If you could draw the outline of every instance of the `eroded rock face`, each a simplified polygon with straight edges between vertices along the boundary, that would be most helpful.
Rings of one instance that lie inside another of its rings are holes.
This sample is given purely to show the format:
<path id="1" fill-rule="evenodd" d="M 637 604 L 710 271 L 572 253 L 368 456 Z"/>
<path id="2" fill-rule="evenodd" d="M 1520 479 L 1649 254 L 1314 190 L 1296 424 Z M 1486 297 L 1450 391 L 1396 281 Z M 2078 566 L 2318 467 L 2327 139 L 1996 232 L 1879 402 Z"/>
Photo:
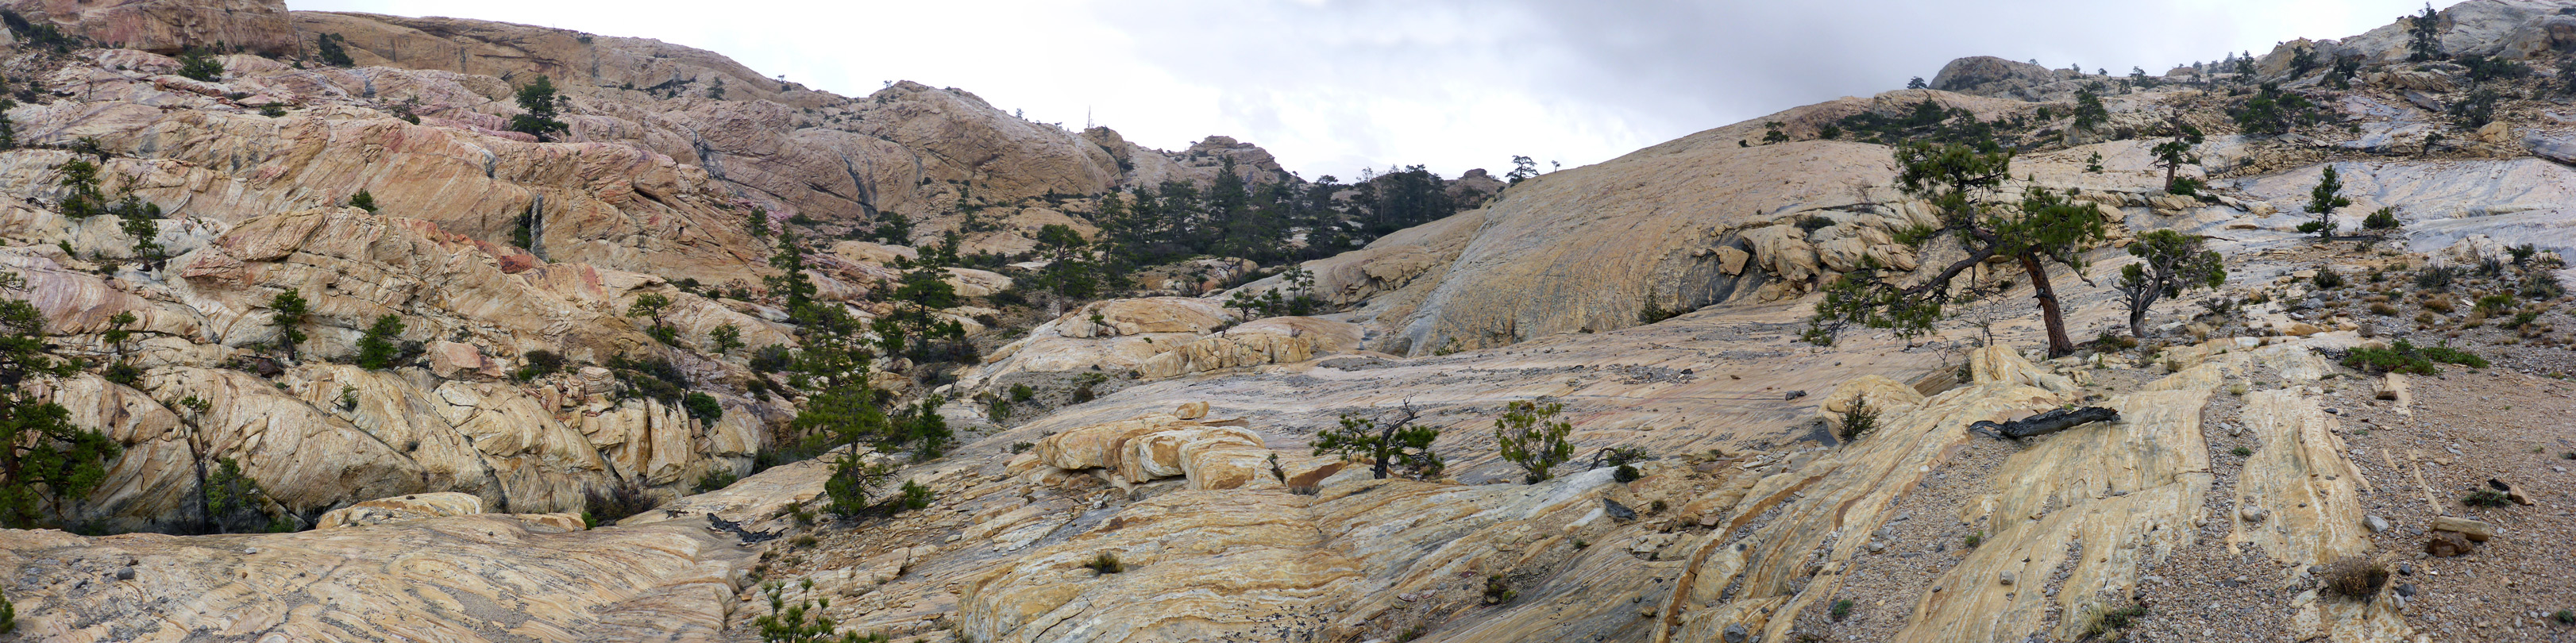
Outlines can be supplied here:
<path id="1" fill-rule="evenodd" d="M 450 641 L 719 641 L 739 581 L 755 556 L 702 524 L 674 524 L 582 531 L 513 515 L 474 515 L 276 535 L 180 537 L 140 534 L 89 539 L 54 531 L 0 531 L 0 567 L 13 581 L 9 597 L 20 612 L 18 635 L 36 640 L 170 642 L 206 639 L 358 640 L 385 637 Z"/>
<path id="2" fill-rule="evenodd" d="M 253 52 L 293 56 L 300 53 L 300 43 L 288 19 L 284 0 L 12 0 L 5 5 L 31 20 L 49 21 L 69 33 L 117 46 L 171 55 L 192 47 L 212 48 L 219 43 Z"/>

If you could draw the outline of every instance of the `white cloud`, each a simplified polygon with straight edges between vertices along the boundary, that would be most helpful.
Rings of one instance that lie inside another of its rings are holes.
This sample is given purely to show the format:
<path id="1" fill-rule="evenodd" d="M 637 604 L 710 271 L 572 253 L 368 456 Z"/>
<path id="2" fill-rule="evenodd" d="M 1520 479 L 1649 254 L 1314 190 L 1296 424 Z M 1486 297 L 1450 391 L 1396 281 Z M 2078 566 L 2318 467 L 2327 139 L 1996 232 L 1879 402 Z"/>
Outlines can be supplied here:
<path id="1" fill-rule="evenodd" d="M 2157 74 L 2173 64 L 2220 58 L 2227 51 L 2267 52 L 2279 40 L 2355 35 L 2420 7 L 2418 0 L 2150 0 L 2122 4 L 2044 0 L 1776 2 L 1464 0 L 1013 0 L 977 2 L 738 0 L 717 6 L 678 1 L 290 0 L 292 8 L 486 19 L 664 40 L 724 53 L 757 70 L 841 94 L 864 95 L 897 78 L 969 90 L 1005 109 L 1025 109 L 1031 119 L 1080 126 L 1087 113 L 1143 145 L 1176 149 L 1212 133 L 1261 144 L 1308 177 L 1420 163 L 1450 176 L 1473 166 L 1503 170 L 1514 153 L 1575 165 L 1600 161 L 1655 143 L 1802 104 L 1898 88 L 1911 76 L 1929 77 L 1951 58 L 1981 54 L 2124 71 L 2135 65 Z"/>

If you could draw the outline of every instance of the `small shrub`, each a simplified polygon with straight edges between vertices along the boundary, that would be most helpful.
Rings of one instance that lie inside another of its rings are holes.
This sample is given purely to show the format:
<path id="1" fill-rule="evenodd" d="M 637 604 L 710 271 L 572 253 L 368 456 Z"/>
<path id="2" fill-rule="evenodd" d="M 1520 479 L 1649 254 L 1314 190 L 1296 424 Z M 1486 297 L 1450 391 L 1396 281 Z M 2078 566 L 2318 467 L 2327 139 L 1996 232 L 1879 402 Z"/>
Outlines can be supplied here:
<path id="1" fill-rule="evenodd" d="M 1034 447 L 1034 442 L 1016 442 L 1010 446 L 1010 452 L 1014 454 L 1019 454 L 1027 452 Z"/>
<path id="2" fill-rule="evenodd" d="M 2320 267 L 2312 282 L 2315 287 L 2322 290 L 2339 289 L 2346 284 L 2345 279 L 2338 273 L 2327 267 Z"/>
<path id="3" fill-rule="evenodd" d="M 2386 583 L 2390 575 L 2390 569 L 2376 561 L 2359 557 L 2342 559 L 2328 566 L 2323 577 L 2323 589 L 2330 594 L 2354 600 L 2366 600 L 2375 596 Z"/>
<path id="4" fill-rule="evenodd" d="M 709 471 L 698 480 L 693 489 L 693 493 L 704 493 L 725 488 L 739 481 L 739 477 L 729 468 L 722 468 Z"/>
<path id="5" fill-rule="evenodd" d="M 1839 436 L 1842 441 L 1847 444 L 1876 429 L 1880 412 L 1869 407 L 1866 396 L 1855 396 L 1852 401 L 1848 410 L 1842 413 Z"/>
<path id="6" fill-rule="evenodd" d="M 2141 618 L 2147 615 L 2146 607 L 2133 604 L 2104 612 L 2088 630 L 2087 638 L 2098 637 L 2128 628 Z"/>
<path id="7" fill-rule="evenodd" d="M 2576 611 L 2561 609 L 2552 614 L 2552 619 L 2557 622 L 2563 625 L 2576 625 Z M 5 622 L 5 619 L 0 619 L 0 622 Z M 0 629 L 0 632 L 5 632 L 5 629 Z M 6 611 L 0 611 L 3 615 Z"/>
<path id="8" fill-rule="evenodd" d="M 628 517 L 659 507 L 662 503 L 662 499 L 650 493 L 631 479 L 600 487 L 591 487 L 585 491 L 585 513 L 599 523 L 613 523 Z"/>
<path id="9" fill-rule="evenodd" d="M 1983 540 L 1984 535 L 1982 529 L 1972 533 L 1965 538 L 1965 546 L 1969 548 L 1973 549 L 1979 546 Z"/>
<path id="10" fill-rule="evenodd" d="M 2511 309 L 2514 303 L 2514 295 L 2502 293 L 2483 296 L 2476 301 L 2474 311 L 2489 316 L 2495 316 Z"/>
<path id="11" fill-rule="evenodd" d="M 1102 552 L 1083 566 L 1101 575 L 1121 573 L 1126 569 L 1114 552 Z"/>
<path id="12" fill-rule="evenodd" d="M 692 391 L 686 394 L 683 401 L 683 406 L 688 415 L 692 418 L 712 425 L 723 417 L 723 409 L 720 403 L 713 397 L 703 392 Z"/>
<path id="13" fill-rule="evenodd" d="M 901 489 L 900 504 L 904 510 L 917 510 L 927 508 L 933 503 L 935 496 L 931 489 L 917 482 L 907 480 Z"/>
<path id="14" fill-rule="evenodd" d="M 1808 215 L 1798 219 L 1795 224 L 1801 231 L 1811 232 L 1835 225 L 1831 218 L 1818 215 Z"/>
<path id="15" fill-rule="evenodd" d="M 1027 402 L 1033 399 L 1035 395 L 1035 390 L 1031 387 L 1025 384 L 1014 384 L 1009 388 L 1010 400 L 1013 402 Z"/>
<path id="16" fill-rule="evenodd" d="M 2248 447 L 2241 446 L 2231 449 L 2230 453 L 2235 456 L 2240 458 L 2249 457 L 2253 454 L 2253 450 Z"/>
<path id="17" fill-rule="evenodd" d="M 1633 482 L 1641 477 L 1641 473 L 1632 465 L 1626 464 L 1620 464 L 1614 472 L 1614 480 L 1621 483 Z"/>
<path id="18" fill-rule="evenodd" d="M 1488 605 L 1497 605 L 1510 602 L 1516 596 L 1516 592 L 1510 588 L 1504 576 L 1499 574 L 1488 576 L 1483 595 L 1484 603 Z"/>
<path id="19" fill-rule="evenodd" d="M 2491 489 L 2479 489 L 2467 495 L 2462 501 L 2464 505 L 2472 507 L 2503 507 L 2511 504 L 2510 497 L 2505 493 Z"/>
<path id="20" fill-rule="evenodd" d="M 2393 316 L 2399 313 L 2398 309 L 2387 303 L 2382 302 L 2371 304 L 2368 310 L 2375 315 L 2384 316 Z"/>
<path id="21" fill-rule="evenodd" d="M 2476 369 L 2486 368 L 2490 366 L 2488 360 L 2473 354 L 2444 345 L 2422 348 L 2421 352 L 2424 357 L 2436 362 L 2460 365 Z"/>
<path id="22" fill-rule="evenodd" d="M 2447 288 L 2456 278 L 2456 270 L 2447 266 L 2429 266 L 2416 274 L 2414 281 L 2418 287 L 2438 290 Z"/>
<path id="23" fill-rule="evenodd" d="M 1830 616 L 1835 620 L 1842 620 L 1848 617 L 1853 610 L 1855 604 L 1853 600 L 1849 599 L 1838 599 L 1832 605 L 1830 611 Z"/>

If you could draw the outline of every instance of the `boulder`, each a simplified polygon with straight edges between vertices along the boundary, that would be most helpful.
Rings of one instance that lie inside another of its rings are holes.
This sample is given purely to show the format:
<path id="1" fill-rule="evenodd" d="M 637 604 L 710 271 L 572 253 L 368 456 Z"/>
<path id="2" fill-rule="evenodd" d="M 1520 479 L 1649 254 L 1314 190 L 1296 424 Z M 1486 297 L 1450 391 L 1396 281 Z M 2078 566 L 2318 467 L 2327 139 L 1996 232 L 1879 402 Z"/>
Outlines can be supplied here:
<path id="1" fill-rule="evenodd" d="M 1130 420 L 1092 425 L 1064 431 L 1038 440 L 1033 450 L 1038 462 L 1060 469 L 1107 469 L 1121 481 L 1139 483 L 1162 478 L 1186 476 L 1192 489 L 1276 488 L 1280 485 L 1267 466 L 1273 452 L 1265 447 L 1258 434 L 1240 427 L 1212 426 L 1157 413 Z"/>
<path id="2" fill-rule="evenodd" d="M 2038 65 L 1987 56 L 1975 56 L 1956 59 L 1945 65 L 1930 83 L 1932 89 L 1975 95 L 1998 97 L 2020 97 L 2024 91 L 2057 80 L 2050 70 Z"/>
<path id="3" fill-rule="evenodd" d="M 2453 557 L 2472 553 L 2476 547 L 2466 538 L 2457 532 L 2436 531 L 2429 534 L 2423 548 L 2425 553 L 2437 557 Z"/>
<path id="4" fill-rule="evenodd" d="M 1153 297 L 1151 298 L 1110 300 L 1088 304 L 1058 319 L 1057 332 L 1065 337 L 1084 338 L 1160 333 L 1208 333 L 1231 322 L 1234 317 L 1220 302 L 1186 297 Z"/>
<path id="5" fill-rule="evenodd" d="M 2457 533 L 2474 542 L 2484 542 L 2490 540 L 2495 533 L 2491 525 L 2482 521 L 2448 516 L 2440 516 L 2433 519 L 2430 528 L 2437 532 L 2448 532 Z"/>

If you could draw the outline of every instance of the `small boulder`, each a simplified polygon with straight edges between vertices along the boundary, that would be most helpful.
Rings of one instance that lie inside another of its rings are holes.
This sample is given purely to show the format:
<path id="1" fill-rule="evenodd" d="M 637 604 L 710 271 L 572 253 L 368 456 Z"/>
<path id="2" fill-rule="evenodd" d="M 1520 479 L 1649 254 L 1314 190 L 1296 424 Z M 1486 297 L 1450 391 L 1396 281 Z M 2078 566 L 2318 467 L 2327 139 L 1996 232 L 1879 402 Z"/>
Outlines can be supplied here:
<path id="1" fill-rule="evenodd" d="M 1750 639 L 1749 629 L 1741 623 L 1729 624 L 1723 631 L 1722 636 L 1725 643 L 1744 643 Z"/>
<path id="2" fill-rule="evenodd" d="M 2452 532 L 2460 534 L 2472 541 L 2483 542 L 2490 540 L 2494 534 L 2492 526 L 2481 521 L 2447 516 L 2433 518 L 2431 528 L 2437 532 Z"/>
<path id="3" fill-rule="evenodd" d="M 2380 533 L 2388 530 L 2392 527 L 2384 518 L 2374 515 L 2372 516 L 2366 516 L 2364 520 L 2364 526 L 2374 533 Z"/>
<path id="4" fill-rule="evenodd" d="M 1209 403 L 1204 401 L 1194 401 L 1181 404 L 1176 411 L 1176 417 L 1186 420 L 1194 420 L 1206 417 L 1209 411 Z"/>
<path id="5" fill-rule="evenodd" d="M 2240 509 L 2239 514 L 2240 518 L 2246 522 L 2261 522 L 2268 517 L 2268 512 L 2264 509 L 2258 506 L 2247 506 Z"/>
<path id="6" fill-rule="evenodd" d="M 2474 552 L 2474 544 L 2457 532 L 2437 531 L 2431 533 L 2424 546 L 2424 551 L 2431 556 L 2440 557 L 2454 557 Z"/>
<path id="7" fill-rule="evenodd" d="M 2004 571 L 1999 573 L 1999 583 L 2006 586 L 2014 585 L 2016 580 L 2015 573 L 2008 571 Z"/>

